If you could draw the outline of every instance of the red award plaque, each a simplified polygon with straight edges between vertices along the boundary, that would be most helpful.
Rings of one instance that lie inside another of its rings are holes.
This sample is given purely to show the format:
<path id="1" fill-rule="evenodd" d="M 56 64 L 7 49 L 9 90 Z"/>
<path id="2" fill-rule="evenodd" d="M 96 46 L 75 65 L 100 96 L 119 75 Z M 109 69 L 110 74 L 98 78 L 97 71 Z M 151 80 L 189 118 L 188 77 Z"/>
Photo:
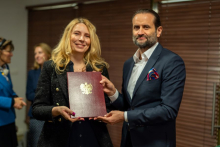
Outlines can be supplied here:
<path id="1" fill-rule="evenodd" d="M 106 108 L 104 94 L 102 85 L 100 84 L 101 78 L 101 73 L 99 72 L 67 72 L 67 78 L 68 88 L 69 100 L 70 108 L 74 113 L 75 111 L 75 117 L 83 117 L 83 118 L 87 117 L 91 117 L 102 116 L 106 114 L 107 113 Z"/>

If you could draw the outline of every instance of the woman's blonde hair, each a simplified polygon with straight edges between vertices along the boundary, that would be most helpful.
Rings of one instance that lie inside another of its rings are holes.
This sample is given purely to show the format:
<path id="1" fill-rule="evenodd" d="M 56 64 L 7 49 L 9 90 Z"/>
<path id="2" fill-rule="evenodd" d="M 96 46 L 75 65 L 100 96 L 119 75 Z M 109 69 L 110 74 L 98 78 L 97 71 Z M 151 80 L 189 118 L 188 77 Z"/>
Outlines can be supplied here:
<path id="1" fill-rule="evenodd" d="M 47 60 L 49 60 L 51 57 L 51 52 L 52 52 L 51 48 L 48 44 L 44 43 L 40 43 L 34 46 L 34 51 L 36 48 L 37 47 L 41 47 L 43 51 L 46 55 L 47 56 Z M 39 69 L 40 67 L 40 65 L 35 61 L 33 66 L 32 69 Z"/>
<path id="2" fill-rule="evenodd" d="M 67 65 L 70 61 L 70 55 L 73 54 L 71 47 L 71 41 L 70 41 L 72 30 L 75 26 L 76 24 L 81 23 L 85 24 L 87 27 L 89 31 L 90 35 L 91 44 L 89 48 L 85 53 L 84 55 L 84 59 L 86 66 L 89 65 L 96 71 L 102 71 L 103 67 L 104 66 L 108 68 L 109 67 L 108 63 L 104 61 L 105 60 L 101 58 L 101 49 L 99 39 L 96 33 L 96 29 L 94 25 L 88 20 L 84 18 L 75 18 L 67 25 L 61 38 L 59 43 L 52 53 L 52 59 L 54 63 L 55 69 L 57 73 L 61 73 L 65 70 Z M 96 66 L 99 65 L 98 67 Z"/>

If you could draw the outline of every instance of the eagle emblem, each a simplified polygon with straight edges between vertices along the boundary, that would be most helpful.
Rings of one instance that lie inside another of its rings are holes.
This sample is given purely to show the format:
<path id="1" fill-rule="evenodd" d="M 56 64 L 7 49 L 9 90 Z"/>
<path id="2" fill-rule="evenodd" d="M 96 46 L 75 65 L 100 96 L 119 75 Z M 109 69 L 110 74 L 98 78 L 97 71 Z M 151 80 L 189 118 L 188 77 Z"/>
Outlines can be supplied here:
<path id="1" fill-rule="evenodd" d="M 91 94 L 92 94 L 92 90 L 93 88 L 92 84 L 87 84 L 87 81 L 85 84 L 81 84 L 80 87 L 80 88 L 82 92 L 82 94 L 88 94 L 86 95 Z"/>

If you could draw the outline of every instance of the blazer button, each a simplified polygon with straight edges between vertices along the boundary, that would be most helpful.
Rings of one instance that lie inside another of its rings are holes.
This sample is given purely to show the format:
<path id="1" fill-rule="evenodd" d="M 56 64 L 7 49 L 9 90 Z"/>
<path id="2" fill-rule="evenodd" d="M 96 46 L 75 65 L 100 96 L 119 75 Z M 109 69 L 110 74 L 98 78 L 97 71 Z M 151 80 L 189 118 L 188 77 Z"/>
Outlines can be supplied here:
<path id="1" fill-rule="evenodd" d="M 131 110 L 134 110 L 134 107 L 131 107 Z"/>
<path id="2" fill-rule="evenodd" d="M 60 123 L 62 119 L 60 118 L 58 120 Z"/>
<path id="3" fill-rule="evenodd" d="M 59 88 L 56 88 L 56 91 L 59 91 Z"/>
<path id="4" fill-rule="evenodd" d="M 59 103 L 56 103 L 57 106 L 59 106 Z"/>

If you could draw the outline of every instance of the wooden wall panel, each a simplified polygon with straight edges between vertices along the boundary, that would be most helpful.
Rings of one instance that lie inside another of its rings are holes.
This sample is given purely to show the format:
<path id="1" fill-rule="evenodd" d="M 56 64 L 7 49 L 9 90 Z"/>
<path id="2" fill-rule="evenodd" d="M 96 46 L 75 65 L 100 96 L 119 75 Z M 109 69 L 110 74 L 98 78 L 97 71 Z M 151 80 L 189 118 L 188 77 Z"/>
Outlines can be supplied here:
<path id="1" fill-rule="evenodd" d="M 75 18 L 76 12 L 75 13 L 76 10 L 72 8 L 65 8 L 63 9 L 42 10 L 41 11 L 35 10 L 29 10 L 28 15 L 28 56 L 28 60 L 27 69 L 29 70 L 33 66 L 34 58 L 34 46 L 39 43 L 43 42 L 46 43 L 51 46 L 52 49 L 57 45 L 60 38 L 67 24 L 74 18 Z"/>
<path id="2" fill-rule="evenodd" d="M 213 83 L 218 83 L 220 78 L 219 72 L 220 70 L 220 53 L 219 51 L 220 47 L 219 43 L 220 23 L 219 19 L 220 13 L 219 7 L 220 1 L 218 0 L 196 0 L 196 1 L 166 4 L 160 4 L 159 13 L 161 17 L 162 25 L 164 29 L 162 37 L 159 39 L 162 45 L 180 55 L 184 60 L 186 67 L 186 83 L 183 98 L 178 116 L 176 125 L 177 131 L 177 147 L 215 147 L 217 144 L 216 134 L 211 136 L 212 103 L 213 93 Z"/>

